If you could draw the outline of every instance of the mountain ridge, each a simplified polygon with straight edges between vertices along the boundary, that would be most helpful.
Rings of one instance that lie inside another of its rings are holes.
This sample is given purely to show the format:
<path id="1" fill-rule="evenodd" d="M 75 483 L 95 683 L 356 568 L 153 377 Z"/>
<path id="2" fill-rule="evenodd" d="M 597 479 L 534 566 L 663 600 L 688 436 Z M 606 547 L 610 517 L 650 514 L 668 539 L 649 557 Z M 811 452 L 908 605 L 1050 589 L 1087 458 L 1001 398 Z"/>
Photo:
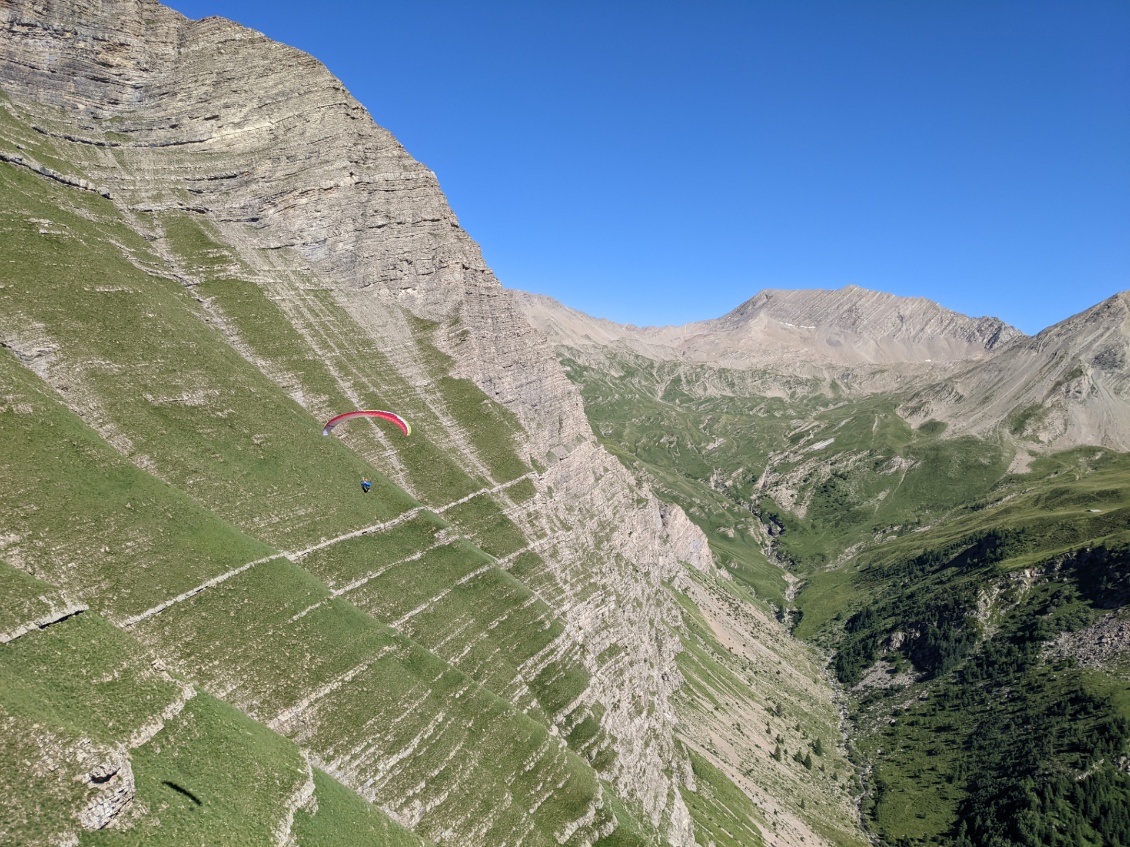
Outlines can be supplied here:
<path id="1" fill-rule="evenodd" d="M 545 329 L 553 328 L 558 340 L 573 336 L 579 343 L 584 336 L 667 357 L 730 367 L 779 366 L 801 356 L 806 363 L 829 365 L 910 366 L 928 361 L 950 362 L 981 358 L 1005 342 L 1024 334 L 996 318 L 968 318 L 924 298 L 900 297 L 852 286 L 834 290 L 764 290 L 719 318 L 670 327 L 638 327 L 588 318 L 551 300 L 530 296 L 516 295 L 529 320 Z"/>
<path id="2" fill-rule="evenodd" d="M 993 317 L 971 318 L 949 311 L 924 298 L 904 298 L 850 286 L 836 290 L 763 291 L 720 318 L 675 327 L 640 328 L 589 317 L 540 295 L 512 294 L 521 311 L 556 345 L 590 353 L 602 349 L 630 351 L 649 358 L 821 379 L 856 392 L 905 391 L 910 395 L 899 407 L 902 415 L 915 426 L 936 419 L 952 427 L 952 432 L 985 435 L 997 430 L 1035 450 L 1066 449 L 1090 442 L 1130 450 L 1130 367 L 1130 326 L 1124 316 L 1130 292 L 1120 293 L 1031 337 Z"/>
<path id="3" fill-rule="evenodd" d="M 1086 444 L 1096 444 L 1130 451 L 1130 367 L 1130 291 L 1119 293 L 1032 336 L 1014 339 L 1000 348 L 991 359 L 915 394 L 902 408 L 910 421 L 921 422 L 934 416 L 951 424 L 958 431 L 982 434 L 1003 426 L 1023 443 L 1037 449 L 1065 449 Z"/>

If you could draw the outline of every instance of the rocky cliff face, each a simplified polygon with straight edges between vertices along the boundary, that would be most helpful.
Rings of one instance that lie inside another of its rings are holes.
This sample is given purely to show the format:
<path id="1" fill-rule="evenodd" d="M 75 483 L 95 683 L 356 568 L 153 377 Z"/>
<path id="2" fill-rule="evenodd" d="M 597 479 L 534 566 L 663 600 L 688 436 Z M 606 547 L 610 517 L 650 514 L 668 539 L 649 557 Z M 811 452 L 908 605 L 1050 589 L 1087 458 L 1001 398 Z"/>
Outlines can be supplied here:
<path id="1" fill-rule="evenodd" d="M 104 3 L 8 3 L 0 76 L 4 90 L 28 107 L 49 106 L 61 112 L 39 113 L 38 131 L 73 143 L 81 152 L 85 179 L 112 193 L 118 204 L 139 214 L 178 209 L 205 216 L 248 254 L 243 257 L 265 274 L 264 251 L 285 251 L 322 284 L 359 303 L 358 292 L 436 320 L 459 321 L 469 332 L 458 357 L 459 369 L 524 417 L 541 453 L 573 443 L 587 431 L 579 403 L 544 350 L 523 336 L 529 331 L 510 309 L 495 278 L 447 204 L 433 173 L 410 157 L 388 132 L 380 128 L 329 72 L 315 59 L 222 18 L 192 22 L 155 2 L 120 1 Z"/>

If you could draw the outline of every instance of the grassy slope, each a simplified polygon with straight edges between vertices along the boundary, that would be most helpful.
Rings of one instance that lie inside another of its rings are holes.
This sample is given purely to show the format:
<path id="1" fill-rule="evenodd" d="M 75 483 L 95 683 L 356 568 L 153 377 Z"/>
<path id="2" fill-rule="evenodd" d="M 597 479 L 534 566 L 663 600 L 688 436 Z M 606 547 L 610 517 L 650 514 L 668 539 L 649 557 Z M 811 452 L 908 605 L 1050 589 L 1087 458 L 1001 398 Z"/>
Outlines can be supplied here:
<path id="1" fill-rule="evenodd" d="M 121 620 L 256 559 L 393 519 L 415 504 L 362 457 L 389 449 L 381 432 L 351 432 L 346 443 L 320 437 L 320 423 L 231 348 L 193 292 L 139 270 L 130 257 L 160 265 L 107 202 L 2 165 L 4 258 L 0 297 L 5 341 L 19 353 L 50 349 L 42 364 L 60 396 L 7 355 L 1 360 L 5 477 L 21 481 L 0 494 L 6 524 L 19 528 L 15 538 L 6 538 L 7 558 Z M 330 592 L 318 578 L 279 559 L 254 566 L 133 629 L 154 652 L 175 658 L 177 668 L 266 719 L 296 705 L 304 692 L 338 686 L 317 704 L 319 724 L 310 742 L 333 761 L 372 733 L 373 722 L 397 726 L 387 749 L 412 749 L 416 734 L 428 739 L 424 753 L 407 758 L 382 795 L 387 802 L 447 804 L 430 813 L 438 828 L 475 826 L 490 813 L 498 817 L 489 837 L 505 841 L 524 831 L 533 844 L 585 812 L 600 789 L 586 761 L 551 742 L 546 723 L 585 690 L 587 675 L 567 653 L 532 680 L 526 702 L 532 720 L 489 689 L 516 697 L 519 665 L 562 630 L 522 583 L 490 564 L 525 544 L 502 511 L 511 501 L 504 495 L 475 497 L 424 532 L 421 543 L 443 525 L 479 541 L 487 554 L 462 541 L 451 547 L 452 578 L 486 567 L 482 575 L 453 588 L 441 580 L 419 583 L 431 560 L 421 560 L 396 603 L 374 611 L 391 623 L 413 610 L 410 633 L 460 664 L 473 679 Z M 368 377 L 410 404 L 418 432 L 399 449 L 414 489 L 446 505 L 482 486 L 515 480 L 527 471 L 508 445 L 513 424 L 498 408 L 484 415 L 485 396 L 464 381 L 441 379 L 444 416 L 461 423 L 483 474 L 451 460 L 447 442 L 429 440 L 429 404 L 381 367 L 369 366 Z M 285 365 L 330 406 L 345 402 L 327 373 L 266 300 L 231 279 L 204 288 L 239 326 L 258 358 Z M 371 576 L 374 535 L 336 548 L 335 577 Z M 174 219 L 169 240 L 178 251 L 205 250 L 200 264 L 232 270 L 214 242 Z M 373 496 L 362 497 L 354 485 L 362 473 L 379 481 Z M 218 663 L 242 669 L 238 686 Z M 528 761 L 540 762 L 526 777 L 512 779 Z M 482 744 L 498 752 L 487 762 L 478 761 Z M 365 733 L 344 746 L 350 726 Z M 81 410 L 96 432 L 63 405 Z M 569 739 L 588 751 L 585 733 Z M 295 622 L 290 617 L 321 602 Z M 473 649 L 456 650 L 459 637 Z"/>
<path id="2" fill-rule="evenodd" d="M 391 820 L 377 809 L 321 771 L 316 770 L 314 774 L 316 811 L 300 810 L 296 816 L 294 830 L 298 843 L 304 847 L 352 847 L 359 844 L 387 845 L 391 847 L 421 847 L 426 842 Z"/>
<path id="3" fill-rule="evenodd" d="M 442 513 L 442 519 L 418 519 L 382 534 L 379 546 L 363 538 L 319 551 L 304 560 L 304 565 L 377 619 L 394 622 L 418 641 L 438 651 L 481 682 L 508 696 L 522 696 L 522 706 L 543 717 L 553 717 L 582 694 L 589 679 L 574 652 L 552 665 L 562 671 L 556 675 L 543 671 L 535 680 L 523 680 L 518 668 L 561 635 L 562 626 L 526 586 L 491 563 L 523 550 L 528 542 L 504 511 L 533 492 L 528 479 L 496 494 L 477 493 L 481 487 L 512 483 L 530 472 L 514 453 L 515 420 L 471 383 L 448 376 L 453 362 L 429 344 L 433 323 L 413 320 L 416 348 L 433 381 L 434 393 L 426 397 L 410 386 L 348 315 L 324 296 L 304 311 L 321 315 L 320 320 L 301 324 L 307 335 L 319 336 L 329 352 L 319 358 L 284 312 L 288 305 L 275 302 L 258 286 L 225 279 L 200 286 L 214 310 L 218 310 L 267 371 L 308 398 L 323 397 L 330 410 L 346 403 L 330 371 L 347 376 L 352 386 L 364 386 L 368 405 L 397 408 L 415 424 L 411 439 L 386 441 L 372 426 L 351 427 L 342 437 L 358 453 L 386 461 L 393 450 L 411 487 Z M 461 467 L 443 421 L 454 421 L 485 472 Z M 480 553 L 464 545 L 441 545 L 433 536 L 440 527 L 448 527 L 474 542 Z M 451 637 L 459 631 L 472 641 Z"/>
<path id="4" fill-rule="evenodd" d="M 48 584 L 0 560 L 0 597 L 5 598 L 0 610 L 0 637 L 14 638 L 28 625 L 51 619 L 76 606 L 64 594 Z"/>
<path id="5" fill-rule="evenodd" d="M 896 400 L 884 396 L 842 404 L 811 417 L 813 426 L 790 436 L 787 454 L 774 466 L 774 472 L 804 493 L 807 507 L 803 519 L 765 503 L 762 515 L 778 520 L 785 530 L 779 540 L 780 551 L 802 572 L 830 563 L 855 546 L 872 542 L 877 536 L 904 535 L 930 523 L 945 520 L 949 513 L 983 494 L 1004 475 L 1011 455 L 1003 446 L 970 438 L 946 439 L 930 426 L 914 431 L 895 414 Z"/>
<path id="6" fill-rule="evenodd" d="M 233 350 L 200 315 L 197 301 L 180 284 L 142 273 L 105 243 L 125 238 L 128 231 L 107 201 L 92 211 L 95 221 L 61 209 L 63 188 L 46 191 L 42 179 L 5 166 L 3 191 L 10 200 L 1 217 L 10 282 L 1 292 L 6 333 L 18 343 L 47 342 L 55 348 L 52 355 L 66 375 L 69 403 L 88 408 L 105 432 L 119 433 L 123 451 L 230 523 L 282 548 L 315 537 L 336 535 L 362 524 L 391 518 L 413 503 L 389 484 L 380 487 L 379 496 L 360 502 L 341 481 L 378 473 L 333 439 L 322 438 L 316 421 Z M 60 235 L 41 235 L 30 220 L 49 216 Z M 333 509 L 311 509 L 308 498 L 329 502 Z"/>
<path id="7" fill-rule="evenodd" d="M 6 529 L 7 558 L 47 582 L 66 587 L 71 595 L 115 617 L 129 617 L 238 566 L 270 554 L 272 548 L 236 530 L 190 498 L 129 463 L 75 415 L 63 407 L 57 396 L 10 355 L 0 356 L 0 389 L 6 401 L 0 416 L 4 474 L 9 483 L 0 488 L 0 516 Z"/>
<path id="8" fill-rule="evenodd" d="M 97 787 L 71 778 L 106 763 L 117 763 L 119 770 L 106 784 L 112 791 L 129 772 L 136 785 L 136 794 L 126 813 L 127 827 L 85 834 L 82 844 L 275 843 L 274 831 L 285 823 L 286 810 L 308 776 L 304 759 L 294 744 L 212 697 L 199 693 L 186 701 L 182 686 L 152 668 L 150 658 L 132 638 L 93 613 L 85 613 L 21 637 L 0 649 L 0 737 L 6 762 L 24 762 L 24 768 L 5 768 L 0 781 L 0 842 L 28 845 L 55 843 L 75 827 L 74 817 L 102 794 Z M 317 800 L 327 795 L 337 801 L 315 814 L 325 844 L 355 843 L 332 834 L 360 816 L 374 845 L 423 845 L 371 806 L 362 813 L 350 806 L 363 805 L 357 797 L 324 775 L 317 776 Z M 157 720 L 169 706 L 181 706 L 163 719 L 149 739 L 138 733 Z"/>
<path id="9" fill-rule="evenodd" d="M 887 838 L 934 840 L 956 836 L 959 819 L 990 819 L 1003 828 L 1018 827 L 1022 808 L 1007 798 L 1010 786 L 1024 779 L 1046 799 L 1030 810 L 1032 841 L 1018 829 L 1008 829 L 1009 843 L 1047 843 L 1050 821 L 1085 839 L 1103 839 L 1100 826 L 1056 807 L 1081 803 L 1055 775 L 1093 773 L 1108 793 L 1130 799 L 1130 781 L 1112 767 L 1103 740 L 1109 732 L 1117 756 L 1130 752 L 1130 677 L 1123 663 L 1087 668 L 1048 649 L 1060 634 L 1085 631 L 1130 603 L 1130 558 L 1106 557 L 1101 568 L 1081 550 L 1125 550 L 1130 536 L 1130 457 L 1088 447 L 1039 461 L 1029 474 L 1003 480 L 991 493 L 942 526 L 888 543 L 864 556 L 845 572 L 812 577 L 813 605 L 801 594 L 805 616 L 797 632 L 837 647 L 840 677 L 853 685 L 876 663 L 881 684 L 856 688 L 858 743 L 875 768 L 871 810 L 877 830 Z M 853 585 L 849 606 L 830 604 L 824 581 Z M 1033 726 L 1047 745 L 1032 759 Z M 898 649 L 891 648 L 891 634 L 903 633 Z"/>
<path id="10" fill-rule="evenodd" d="M 753 805 L 745 795 L 717 783 L 722 775 L 706 757 L 725 761 L 751 783 L 769 795 L 777 807 L 806 821 L 813 830 L 837 845 L 862 844 L 848 798 L 857 791 L 852 769 L 839 742 L 839 717 L 821 676 L 819 657 L 802 644 L 788 638 L 740 584 L 688 570 L 692 594 L 677 593 L 687 631 L 678 665 L 686 681 L 679 702 L 681 720 L 687 727 L 707 727 L 692 736 L 711 740 L 692 760 L 708 784 L 702 795 L 686 798 L 689 806 L 701 815 L 711 833 L 726 816 L 748 821 L 763 831 L 788 825 L 779 810 L 769 812 Z M 699 602 L 712 609 L 710 622 L 693 598 L 713 594 L 714 603 Z M 726 826 L 728 833 L 713 833 L 719 843 L 741 837 Z"/>
<path id="11" fill-rule="evenodd" d="M 914 431 L 895 415 L 896 400 L 881 396 L 859 401 L 773 389 L 772 399 L 761 376 L 650 362 L 630 355 L 611 354 L 601 365 L 564 359 L 582 389 L 594 428 L 625 463 L 650 477 L 706 531 L 718 561 L 770 602 L 785 605 L 784 593 L 755 550 L 734 548 L 765 547 L 767 535 L 740 530 L 749 504 L 773 535 L 772 550 L 804 576 L 794 616 L 796 634 L 837 652 L 837 668 L 848 685 L 872 674 L 852 703 L 858 742 L 872 769 L 868 809 L 873 829 L 892 842 L 929 843 L 960 837 L 955 822 L 960 814 L 981 822 L 969 838 L 1008 837 L 1011 843 L 1048 843 L 1051 820 L 1088 844 L 1118 836 L 1068 808 L 1098 801 L 1048 774 L 1095 772 L 1096 796 L 1119 796 L 1127 788 L 1102 756 L 1110 752 L 1080 739 L 1110 737 L 1125 756 L 1126 735 L 1119 722 L 1130 715 L 1126 657 L 1078 668 L 1045 652 L 1059 633 L 1084 632 L 1114 613 L 1086 591 L 1093 562 L 1059 573 L 1054 563 L 1091 547 L 1122 549 L 1130 527 L 1130 459 L 1104 450 L 1084 449 L 1038 460 L 1025 476 L 1006 476 L 1010 452 L 1001 442 L 947 438 L 943 426 L 931 422 Z M 1043 763 L 1025 764 L 1021 748 L 1033 722 L 1049 728 Z M 693 645 L 684 656 L 684 672 L 699 689 L 711 663 Z M 1039 800 L 1026 808 L 1010 799 L 1016 771 L 1036 787 Z M 1071 702 L 1079 731 L 1066 734 L 1056 716 Z M 1122 573 L 1115 557 L 1104 586 Z M 1033 821 L 1028 842 L 1017 820 Z M 1008 697 L 1017 688 L 1030 692 L 1029 699 Z M 892 634 L 904 645 L 890 650 Z"/>
<path id="12" fill-rule="evenodd" d="M 685 791 L 683 795 L 700 829 L 697 835 L 699 844 L 721 847 L 756 847 L 764 843 L 759 826 L 765 826 L 762 816 L 745 795 L 736 789 L 729 779 L 700 755 L 693 752 L 689 754 L 695 779 L 695 791 Z"/>

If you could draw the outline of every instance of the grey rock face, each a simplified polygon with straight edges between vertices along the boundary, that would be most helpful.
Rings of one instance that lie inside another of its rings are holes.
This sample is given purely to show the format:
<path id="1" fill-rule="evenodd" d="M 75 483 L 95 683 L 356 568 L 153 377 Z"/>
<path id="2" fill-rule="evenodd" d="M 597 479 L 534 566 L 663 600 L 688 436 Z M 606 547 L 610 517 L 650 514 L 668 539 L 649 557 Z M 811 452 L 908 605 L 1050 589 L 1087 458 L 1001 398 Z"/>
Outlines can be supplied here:
<path id="1" fill-rule="evenodd" d="M 123 752 L 114 752 L 105 757 L 86 773 L 77 777 L 97 791 L 79 815 L 79 821 L 84 829 L 93 831 L 107 827 L 129 806 L 135 796 L 135 782 L 129 757 Z"/>
<path id="2" fill-rule="evenodd" d="M 899 410 L 912 421 L 936 418 L 950 422 L 957 431 L 984 433 L 1003 426 L 1014 436 L 1033 449 L 1062 449 L 1085 444 L 1101 445 L 1123 450 L 1130 449 L 1130 314 L 1130 292 L 1121 292 L 1082 313 L 1053 326 L 1030 338 L 1018 338 L 1003 346 L 989 361 L 971 367 L 950 379 L 920 390 Z"/>
<path id="3" fill-rule="evenodd" d="M 51 126 L 57 115 L 44 115 L 43 130 L 88 148 L 85 181 L 112 191 L 119 203 L 136 210 L 184 209 L 207 216 L 233 242 L 257 250 L 287 250 L 321 280 L 354 303 L 378 299 L 435 320 L 458 320 L 472 332 L 459 352 L 460 375 L 470 378 L 517 413 L 533 436 L 532 448 L 541 454 L 588 437 L 582 407 L 550 355 L 512 308 L 476 245 L 460 227 L 431 171 L 413 159 L 316 59 L 219 17 L 193 22 L 150 0 L 120 0 L 104 3 L 13 3 L 6 13 L 7 36 L 0 45 L 0 85 L 24 103 L 62 108 L 75 125 Z M 113 140 L 103 137 L 107 121 L 113 122 Z"/>
<path id="4" fill-rule="evenodd" d="M 176 17 L 154 4 L 132 0 L 13 0 L 0 9 L 0 24 L 7 30 L 0 48 L 0 85 L 9 93 L 89 118 L 109 118 L 124 109 L 135 108 L 146 102 L 145 78 L 154 64 L 172 55 L 178 30 Z"/>

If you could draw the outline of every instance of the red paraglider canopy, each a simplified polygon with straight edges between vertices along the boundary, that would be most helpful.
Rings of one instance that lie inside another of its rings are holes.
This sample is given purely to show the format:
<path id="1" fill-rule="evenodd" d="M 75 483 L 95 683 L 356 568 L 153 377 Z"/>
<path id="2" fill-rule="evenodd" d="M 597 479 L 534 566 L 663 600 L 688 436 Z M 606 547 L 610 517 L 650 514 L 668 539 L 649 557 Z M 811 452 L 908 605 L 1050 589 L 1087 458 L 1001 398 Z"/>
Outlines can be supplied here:
<path id="1" fill-rule="evenodd" d="M 387 411 L 373 410 L 358 410 L 337 415 L 327 422 L 323 430 L 323 435 L 328 436 L 333 428 L 338 424 L 346 420 L 358 417 L 375 417 L 390 421 L 399 426 L 406 436 L 411 435 L 411 425 L 398 415 Z"/>

